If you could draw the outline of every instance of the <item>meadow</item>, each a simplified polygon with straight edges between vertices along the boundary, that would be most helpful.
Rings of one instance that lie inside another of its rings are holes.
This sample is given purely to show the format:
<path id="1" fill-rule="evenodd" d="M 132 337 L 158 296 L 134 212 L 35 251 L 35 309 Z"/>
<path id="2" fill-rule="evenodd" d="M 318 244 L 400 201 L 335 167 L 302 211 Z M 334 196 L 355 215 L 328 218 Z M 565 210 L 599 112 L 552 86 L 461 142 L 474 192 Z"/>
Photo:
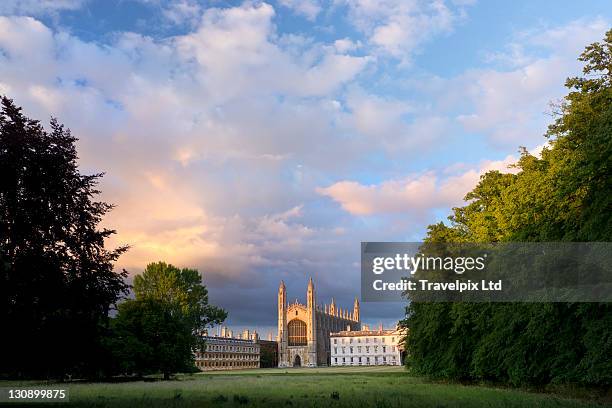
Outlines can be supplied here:
<path id="1" fill-rule="evenodd" d="M 69 385 L 70 403 L 52 406 L 89 407 L 243 407 L 348 407 L 352 408 L 367 407 L 385 408 L 402 407 L 599 407 L 603 406 L 593 401 L 566 398 L 555 395 L 479 386 L 432 383 L 410 375 L 401 367 L 339 367 L 335 368 L 262 369 L 225 372 L 210 372 L 191 375 L 182 375 L 171 381 L 145 381 L 110 383 L 86 383 Z M 17 383 L 3 382 L 0 386 L 17 385 Z M 34 386 L 32 381 L 22 385 Z"/>

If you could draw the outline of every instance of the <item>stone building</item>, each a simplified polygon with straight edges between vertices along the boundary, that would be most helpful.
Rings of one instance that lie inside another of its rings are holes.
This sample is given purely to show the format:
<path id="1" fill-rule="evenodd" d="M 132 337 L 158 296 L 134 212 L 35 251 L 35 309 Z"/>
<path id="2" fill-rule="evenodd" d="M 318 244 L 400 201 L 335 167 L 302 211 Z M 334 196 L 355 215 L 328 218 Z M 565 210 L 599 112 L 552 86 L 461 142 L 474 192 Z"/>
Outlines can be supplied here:
<path id="1" fill-rule="evenodd" d="M 204 350 L 195 353 L 195 359 L 196 367 L 202 371 L 217 370 L 228 370 L 254 368 L 260 368 L 260 345 L 257 340 L 247 339 L 239 339 L 225 336 L 230 335 L 229 331 L 224 331 L 224 337 L 214 336 L 204 336 L 205 343 Z"/>
<path id="2" fill-rule="evenodd" d="M 344 330 L 330 335 L 331 351 L 331 366 L 354 365 L 401 365 L 403 358 L 402 340 L 404 333 L 399 330 L 383 330 L 381 326 L 378 330 L 370 330 L 366 326 L 363 330 L 356 331 L 350 330 Z"/>
<path id="3" fill-rule="evenodd" d="M 305 366 L 312 367 L 330 365 L 331 361 L 330 344 L 330 333 L 344 330 L 348 327 L 352 330 L 360 330 L 360 306 L 356 297 L 352 311 L 344 310 L 336 306 L 333 298 L 330 305 L 319 306 L 316 301 L 315 291 L 313 281 L 310 277 L 307 290 L 307 300 L 306 305 L 301 304 L 296 301 L 288 305 L 285 283 L 281 281 L 278 293 L 278 330 L 279 358 L 278 367 Z"/>

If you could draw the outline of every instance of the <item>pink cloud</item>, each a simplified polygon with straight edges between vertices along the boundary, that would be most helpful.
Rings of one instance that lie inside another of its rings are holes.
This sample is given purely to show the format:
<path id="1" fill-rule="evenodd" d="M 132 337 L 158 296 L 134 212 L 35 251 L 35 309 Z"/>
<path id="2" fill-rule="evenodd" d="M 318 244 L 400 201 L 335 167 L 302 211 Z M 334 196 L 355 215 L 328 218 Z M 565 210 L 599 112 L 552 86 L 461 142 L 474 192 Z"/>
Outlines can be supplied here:
<path id="1" fill-rule="evenodd" d="M 416 214 L 422 214 L 436 208 L 448 208 L 459 205 L 466 193 L 470 191 L 478 182 L 480 176 L 488 171 L 497 170 L 506 172 L 517 171 L 507 167 L 516 161 L 516 157 L 508 156 L 504 160 L 496 161 L 482 161 L 478 167 L 463 169 L 448 176 L 448 168 L 440 172 L 429 172 L 417 175 L 413 175 L 400 179 L 384 181 L 378 184 L 364 185 L 354 181 L 341 181 L 324 188 L 318 188 L 317 192 L 322 195 L 327 196 L 339 203 L 344 210 L 354 215 L 362 216 L 409 213 Z"/>

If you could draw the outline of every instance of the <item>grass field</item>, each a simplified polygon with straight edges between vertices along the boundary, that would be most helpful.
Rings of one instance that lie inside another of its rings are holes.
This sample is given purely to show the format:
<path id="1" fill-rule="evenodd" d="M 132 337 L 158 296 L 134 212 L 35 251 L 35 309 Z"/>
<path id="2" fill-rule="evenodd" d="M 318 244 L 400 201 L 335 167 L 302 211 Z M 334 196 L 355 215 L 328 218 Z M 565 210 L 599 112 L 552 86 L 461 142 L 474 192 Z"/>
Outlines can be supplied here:
<path id="1" fill-rule="evenodd" d="M 337 367 L 339 368 L 266 369 L 225 372 L 211 372 L 179 377 L 172 381 L 109 383 L 90 383 L 69 385 L 70 403 L 65 406 L 78 407 L 248 407 L 348 407 L 352 408 L 365 407 L 389 408 L 396 407 L 602 407 L 594 402 L 562 398 L 558 396 L 484 387 L 441 384 L 433 384 L 411 376 L 401 367 Z M 0 382 L 0 386 L 14 386 L 18 383 Z"/>

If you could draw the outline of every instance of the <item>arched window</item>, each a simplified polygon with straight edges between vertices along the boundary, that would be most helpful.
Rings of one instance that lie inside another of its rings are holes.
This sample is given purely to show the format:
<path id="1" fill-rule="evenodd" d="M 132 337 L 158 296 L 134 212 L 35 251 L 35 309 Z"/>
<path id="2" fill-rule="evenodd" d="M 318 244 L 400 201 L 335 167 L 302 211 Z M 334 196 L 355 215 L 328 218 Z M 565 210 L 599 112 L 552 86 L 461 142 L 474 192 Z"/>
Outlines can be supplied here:
<path id="1" fill-rule="evenodd" d="M 292 319 L 288 324 L 288 346 L 302 346 L 307 344 L 307 333 L 306 335 L 307 328 L 306 323 L 302 321 L 297 319 Z"/>

